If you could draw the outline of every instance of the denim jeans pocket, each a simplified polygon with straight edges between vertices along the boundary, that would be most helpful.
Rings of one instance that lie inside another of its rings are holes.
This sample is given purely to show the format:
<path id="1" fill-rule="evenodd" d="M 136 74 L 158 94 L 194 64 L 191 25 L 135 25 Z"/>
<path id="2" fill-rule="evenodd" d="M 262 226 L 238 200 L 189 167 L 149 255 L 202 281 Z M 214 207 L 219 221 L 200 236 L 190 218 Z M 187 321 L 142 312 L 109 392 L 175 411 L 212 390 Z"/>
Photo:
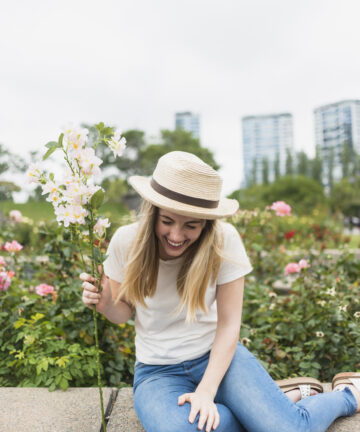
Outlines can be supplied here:
<path id="1" fill-rule="evenodd" d="M 137 361 L 136 361 L 134 365 L 134 370 L 137 370 L 141 368 L 146 366 L 147 365 L 141 362 Z"/>

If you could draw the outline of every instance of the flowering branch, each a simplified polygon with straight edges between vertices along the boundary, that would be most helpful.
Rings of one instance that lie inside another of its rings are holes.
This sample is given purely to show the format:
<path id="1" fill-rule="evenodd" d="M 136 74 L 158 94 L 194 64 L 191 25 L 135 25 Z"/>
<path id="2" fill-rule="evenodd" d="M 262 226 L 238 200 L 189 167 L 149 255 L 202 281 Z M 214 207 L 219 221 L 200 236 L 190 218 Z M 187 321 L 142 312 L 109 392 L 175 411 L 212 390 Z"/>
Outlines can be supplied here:
<path id="1" fill-rule="evenodd" d="M 33 164 L 29 167 L 27 174 L 29 182 L 40 183 L 44 194 L 48 195 L 47 200 L 53 204 L 57 222 L 69 230 L 73 239 L 78 245 L 82 263 L 86 272 L 85 263 L 81 249 L 80 240 L 85 238 L 90 250 L 91 264 L 91 274 L 96 278 L 100 291 L 101 287 L 102 270 L 99 273 L 99 267 L 103 261 L 104 256 L 100 248 L 100 242 L 96 243 L 96 239 L 101 240 L 105 235 L 106 228 L 110 226 L 108 219 L 97 218 L 97 211 L 102 204 L 105 196 L 103 189 L 97 185 L 95 180 L 101 173 L 99 166 L 102 164 L 102 160 L 96 156 L 95 151 L 98 146 L 103 143 L 111 149 L 115 157 L 121 156 L 125 148 L 126 141 L 119 131 L 114 132 L 113 128 L 106 127 L 102 122 L 94 126 L 98 133 L 97 141 L 92 145 L 88 145 L 88 130 L 79 128 L 69 128 L 59 135 L 58 141 L 53 141 L 46 144 L 47 150 L 42 160 L 45 160 L 60 148 L 63 152 L 66 169 L 61 182 L 57 182 L 53 173 L 48 174 L 37 165 Z M 97 314 L 96 308 L 93 308 L 94 331 L 95 335 L 97 371 L 103 430 L 106 432 L 106 426 L 104 413 L 100 366 L 100 353 L 98 339 Z"/>

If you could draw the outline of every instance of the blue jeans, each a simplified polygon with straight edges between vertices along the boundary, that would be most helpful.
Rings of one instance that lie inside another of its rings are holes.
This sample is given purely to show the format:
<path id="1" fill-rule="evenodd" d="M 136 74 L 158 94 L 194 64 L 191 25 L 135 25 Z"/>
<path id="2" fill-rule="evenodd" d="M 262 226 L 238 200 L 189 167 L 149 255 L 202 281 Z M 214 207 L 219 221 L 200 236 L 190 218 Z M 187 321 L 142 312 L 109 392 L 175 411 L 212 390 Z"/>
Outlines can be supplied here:
<path id="1" fill-rule="evenodd" d="M 324 432 L 337 417 L 353 415 L 358 407 L 355 398 L 349 388 L 336 392 L 325 393 L 309 397 L 295 404 L 284 394 L 257 360 L 247 349 L 239 343 L 231 363 L 218 389 L 215 400 L 220 417 L 220 422 L 216 432 Z M 134 402 L 135 410 L 146 432 L 182 432 L 199 431 L 197 419 L 192 425 L 188 420 L 190 409 L 190 403 L 178 406 L 177 401 L 181 394 L 194 391 L 201 379 L 207 366 L 210 352 L 199 358 L 173 365 L 147 365 L 136 361 L 134 380 Z"/>

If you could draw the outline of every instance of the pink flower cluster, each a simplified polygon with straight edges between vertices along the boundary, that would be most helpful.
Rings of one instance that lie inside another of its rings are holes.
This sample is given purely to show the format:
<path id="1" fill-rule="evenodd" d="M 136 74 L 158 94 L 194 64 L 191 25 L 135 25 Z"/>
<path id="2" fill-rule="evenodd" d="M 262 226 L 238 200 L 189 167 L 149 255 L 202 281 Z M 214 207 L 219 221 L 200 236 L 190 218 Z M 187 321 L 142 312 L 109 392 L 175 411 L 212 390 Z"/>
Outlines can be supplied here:
<path id="1" fill-rule="evenodd" d="M 14 275 L 14 273 L 12 272 L 1 271 L 0 274 L 0 291 L 6 291 L 8 288 L 11 282 L 11 279 Z"/>
<path id="2" fill-rule="evenodd" d="M 307 260 L 303 259 L 302 259 L 297 263 L 293 262 L 286 265 L 285 270 L 285 274 L 287 275 L 295 273 L 300 273 L 301 269 L 310 267 L 310 265 Z"/>
<path id="3" fill-rule="evenodd" d="M 52 294 L 55 290 L 53 286 L 44 283 L 35 287 L 35 290 L 37 294 L 41 296 L 45 296 L 49 294 Z"/>
<path id="4" fill-rule="evenodd" d="M 277 216 L 281 216 L 281 217 L 290 215 L 291 211 L 291 206 L 287 204 L 283 201 L 275 201 L 270 207 L 270 209 L 275 211 Z"/>
<path id="5" fill-rule="evenodd" d="M 6 242 L 4 246 L 3 245 L 3 249 L 7 251 L 8 252 L 12 252 L 10 253 L 21 251 L 19 250 L 23 249 L 23 246 L 15 240 L 11 241 L 13 242 Z"/>

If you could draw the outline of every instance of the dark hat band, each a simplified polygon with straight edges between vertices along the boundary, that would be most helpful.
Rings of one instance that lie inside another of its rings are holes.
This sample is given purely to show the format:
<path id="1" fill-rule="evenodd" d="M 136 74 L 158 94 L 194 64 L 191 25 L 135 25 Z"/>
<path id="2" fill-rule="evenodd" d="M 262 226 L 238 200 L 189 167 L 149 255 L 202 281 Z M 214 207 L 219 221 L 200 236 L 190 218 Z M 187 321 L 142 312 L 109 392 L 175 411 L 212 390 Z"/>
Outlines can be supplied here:
<path id="1" fill-rule="evenodd" d="M 203 208 L 217 208 L 220 201 L 215 201 L 192 197 L 175 192 L 162 186 L 155 181 L 152 177 L 150 183 L 153 189 L 160 194 L 172 200 L 186 204 Z"/>

